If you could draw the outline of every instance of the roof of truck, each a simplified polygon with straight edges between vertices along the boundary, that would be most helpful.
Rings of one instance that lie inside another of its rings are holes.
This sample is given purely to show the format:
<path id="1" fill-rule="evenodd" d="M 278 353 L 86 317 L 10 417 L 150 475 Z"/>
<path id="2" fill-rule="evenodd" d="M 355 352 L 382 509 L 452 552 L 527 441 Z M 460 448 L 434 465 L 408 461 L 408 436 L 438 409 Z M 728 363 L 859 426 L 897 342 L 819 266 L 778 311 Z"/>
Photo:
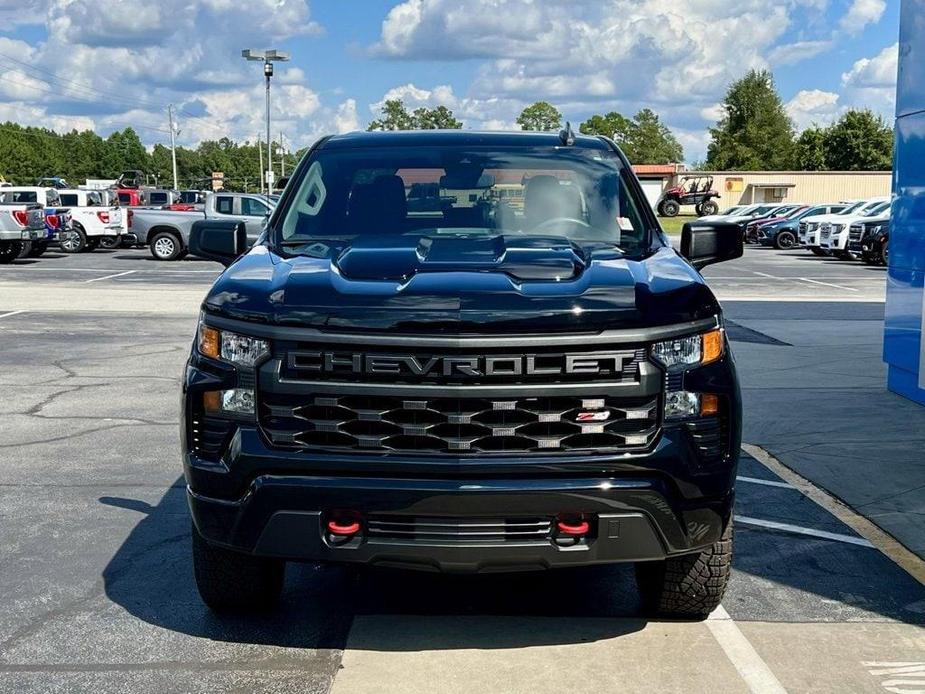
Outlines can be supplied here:
<path id="1" fill-rule="evenodd" d="M 460 129 L 458 130 L 428 130 L 353 132 L 332 136 L 322 144 L 321 148 L 337 148 L 405 146 L 452 146 L 505 147 L 550 147 L 562 145 L 558 132 L 510 131 L 477 131 Z M 605 150 L 609 148 L 608 143 L 596 136 L 583 135 L 575 133 L 574 147 Z"/>

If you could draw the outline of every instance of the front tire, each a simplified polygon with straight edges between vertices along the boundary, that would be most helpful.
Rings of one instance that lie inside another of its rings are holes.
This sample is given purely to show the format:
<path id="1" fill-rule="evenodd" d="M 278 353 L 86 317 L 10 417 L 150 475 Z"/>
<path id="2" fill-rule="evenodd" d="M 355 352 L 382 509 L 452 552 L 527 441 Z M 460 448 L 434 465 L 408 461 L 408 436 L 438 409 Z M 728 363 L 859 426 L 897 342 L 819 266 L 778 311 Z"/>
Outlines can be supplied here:
<path id="1" fill-rule="evenodd" d="M 827 257 L 828 253 L 820 248 L 810 248 L 810 251 L 815 255 L 821 257 Z"/>
<path id="2" fill-rule="evenodd" d="M 673 200 L 666 200 L 661 204 L 662 212 L 662 216 L 671 218 L 672 217 L 676 217 L 680 211 L 680 207 L 679 203 Z"/>
<path id="3" fill-rule="evenodd" d="M 117 236 L 105 236 L 100 238 L 100 245 L 103 249 L 112 250 L 120 248 L 122 244 L 121 241 L 121 237 Z"/>
<path id="4" fill-rule="evenodd" d="M 879 257 L 879 264 L 888 268 L 889 264 L 889 247 L 888 249 L 889 242 L 885 241 L 882 245 L 880 250 Z"/>
<path id="5" fill-rule="evenodd" d="M 87 239 L 84 231 L 80 228 L 75 226 L 63 233 L 59 242 L 60 251 L 67 253 L 74 254 L 82 252 L 85 248 L 87 244 Z"/>
<path id="6" fill-rule="evenodd" d="M 720 604 L 731 574 L 733 534 L 733 524 L 730 520 L 720 539 L 710 547 L 698 553 L 670 558 L 660 562 L 645 562 L 636 564 L 636 577 L 643 603 L 647 611 L 670 617 L 692 619 L 704 619 Z"/>
<path id="7" fill-rule="evenodd" d="M 793 232 L 787 231 L 782 231 L 774 238 L 774 247 L 779 250 L 787 250 L 791 249 L 797 245 L 796 237 Z"/>
<path id="8" fill-rule="evenodd" d="M 281 560 L 256 557 L 212 545 L 200 536 L 194 526 L 192 532 L 192 546 L 194 571 L 197 588 L 202 599 L 211 610 L 220 613 L 266 610 L 276 604 L 282 592 L 285 570 L 285 562 Z"/>
<path id="9" fill-rule="evenodd" d="M 172 261 L 177 259 L 183 250 L 179 240 L 174 234 L 166 232 L 159 232 L 150 241 L 150 250 L 153 257 L 158 260 L 167 261 Z"/>

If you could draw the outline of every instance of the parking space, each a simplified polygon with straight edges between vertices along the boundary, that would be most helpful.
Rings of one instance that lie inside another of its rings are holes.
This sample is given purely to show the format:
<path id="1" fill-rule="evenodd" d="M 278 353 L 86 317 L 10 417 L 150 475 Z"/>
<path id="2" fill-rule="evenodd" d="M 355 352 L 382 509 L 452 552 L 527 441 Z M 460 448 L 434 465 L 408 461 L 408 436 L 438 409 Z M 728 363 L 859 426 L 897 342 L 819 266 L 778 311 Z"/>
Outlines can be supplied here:
<path id="1" fill-rule="evenodd" d="M 633 692 L 666 691 L 910 692 L 925 688 L 925 587 L 874 544 L 756 459 L 743 455 L 737 487 L 735 574 L 722 608 L 703 624 L 650 620 L 641 614 L 631 569 L 622 566 L 524 575 L 461 577 L 295 565 L 288 573 L 283 607 L 270 615 L 218 619 L 204 608 L 194 589 L 189 549 L 189 523 L 178 456 L 178 382 L 196 321 L 198 302 L 219 267 L 202 261 L 158 263 L 141 250 L 51 257 L 0 269 L 0 349 L 3 353 L 0 460 L 0 691 L 124 689 L 134 691 L 414 691 Z M 853 264 L 751 248 L 744 259 L 712 269 L 707 276 L 726 305 L 745 393 L 747 441 L 775 447 L 787 437 L 779 419 L 788 406 L 780 375 L 767 367 L 781 357 L 824 346 L 833 329 L 847 336 L 858 362 L 877 358 L 873 349 L 882 309 L 883 272 Z M 799 465 L 792 452 L 813 443 L 817 428 L 796 426 L 792 446 L 778 446 L 788 465 Z M 800 330 L 813 315 L 854 325 Z M 847 286 L 856 289 L 849 302 L 841 298 Z"/>

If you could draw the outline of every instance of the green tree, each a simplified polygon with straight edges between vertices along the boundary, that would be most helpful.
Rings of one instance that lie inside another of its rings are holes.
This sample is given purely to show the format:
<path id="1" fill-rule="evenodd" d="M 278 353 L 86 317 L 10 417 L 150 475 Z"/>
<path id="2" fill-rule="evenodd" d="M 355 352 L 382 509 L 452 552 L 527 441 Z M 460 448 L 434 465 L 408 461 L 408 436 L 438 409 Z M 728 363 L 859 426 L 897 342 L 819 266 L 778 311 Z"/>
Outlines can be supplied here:
<path id="1" fill-rule="evenodd" d="M 661 122 L 658 116 L 652 110 L 645 108 L 635 115 L 629 133 L 627 144 L 633 156 L 627 155 L 631 162 L 642 164 L 665 164 L 682 162 L 684 157 L 683 148 L 669 128 Z"/>
<path id="2" fill-rule="evenodd" d="M 562 124 L 562 114 L 553 106 L 547 102 L 543 101 L 539 101 L 523 109 L 523 110 L 516 120 L 523 130 L 532 131 L 551 131 L 560 129 Z"/>
<path id="3" fill-rule="evenodd" d="M 387 131 L 433 129 L 462 129 L 462 122 L 456 119 L 452 111 L 446 107 L 441 105 L 433 109 L 422 107 L 416 109 L 410 114 L 401 99 L 386 100 L 381 109 L 380 118 L 371 122 L 367 129 L 371 131 Z"/>
<path id="4" fill-rule="evenodd" d="M 628 139 L 634 123 L 619 113 L 612 111 L 603 115 L 594 115 L 579 125 L 579 131 L 584 134 L 593 135 L 599 135 L 612 138 L 632 161 L 636 161 L 628 151 L 629 146 Z"/>
<path id="5" fill-rule="evenodd" d="M 712 140 L 707 151 L 707 167 L 717 170 L 771 170 L 788 168 L 793 160 L 794 131 L 792 123 L 777 92 L 772 75 L 768 70 L 752 70 L 744 77 L 731 85 L 723 103 L 724 116 L 710 132 Z"/>
<path id="6" fill-rule="evenodd" d="M 825 163 L 830 170 L 852 171 L 879 171 L 892 169 L 893 145 L 893 132 L 883 118 L 866 109 L 848 111 L 824 132 Z"/>
<path id="7" fill-rule="evenodd" d="M 803 171 L 818 171 L 827 170 L 825 141 L 826 129 L 816 126 L 812 126 L 803 131 L 796 140 L 794 148 L 794 168 Z"/>
<path id="8" fill-rule="evenodd" d="M 669 128 L 660 121 L 659 116 L 646 107 L 629 120 L 617 112 L 592 116 L 578 127 L 581 133 L 593 135 L 602 135 L 613 138 L 632 163 L 659 164 L 675 163 L 683 161 L 683 149 Z"/>
<path id="9" fill-rule="evenodd" d="M 368 127 L 368 131 L 386 131 L 409 130 L 413 129 L 413 118 L 400 99 L 386 100 L 381 109 L 381 118 L 371 122 Z"/>
<path id="10" fill-rule="evenodd" d="M 456 118 L 451 110 L 446 107 L 441 105 L 434 109 L 418 108 L 413 112 L 412 117 L 414 129 L 461 129 L 463 124 Z"/>

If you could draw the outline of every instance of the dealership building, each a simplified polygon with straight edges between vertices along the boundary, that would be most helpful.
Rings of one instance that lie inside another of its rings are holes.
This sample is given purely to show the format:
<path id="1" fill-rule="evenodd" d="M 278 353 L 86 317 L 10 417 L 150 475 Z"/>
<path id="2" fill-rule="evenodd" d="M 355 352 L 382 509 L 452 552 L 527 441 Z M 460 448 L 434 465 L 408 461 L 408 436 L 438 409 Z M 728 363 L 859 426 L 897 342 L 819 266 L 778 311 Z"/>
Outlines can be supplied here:
<path id="1" fill-rule="evenodd" d="M 685 175 L 713 176 L 713 189 L 720 193 L 719 206 L 723 209 L 734 205 L 770 202 L 795 202 L 814 204 L 891 195 L 892 172 L 778 171 L 685 171 L 680 164 L 663 165 L 637 165 L 633 167 L 648 199 L 653 207 L 664 189 L 677 185 Z"/>

